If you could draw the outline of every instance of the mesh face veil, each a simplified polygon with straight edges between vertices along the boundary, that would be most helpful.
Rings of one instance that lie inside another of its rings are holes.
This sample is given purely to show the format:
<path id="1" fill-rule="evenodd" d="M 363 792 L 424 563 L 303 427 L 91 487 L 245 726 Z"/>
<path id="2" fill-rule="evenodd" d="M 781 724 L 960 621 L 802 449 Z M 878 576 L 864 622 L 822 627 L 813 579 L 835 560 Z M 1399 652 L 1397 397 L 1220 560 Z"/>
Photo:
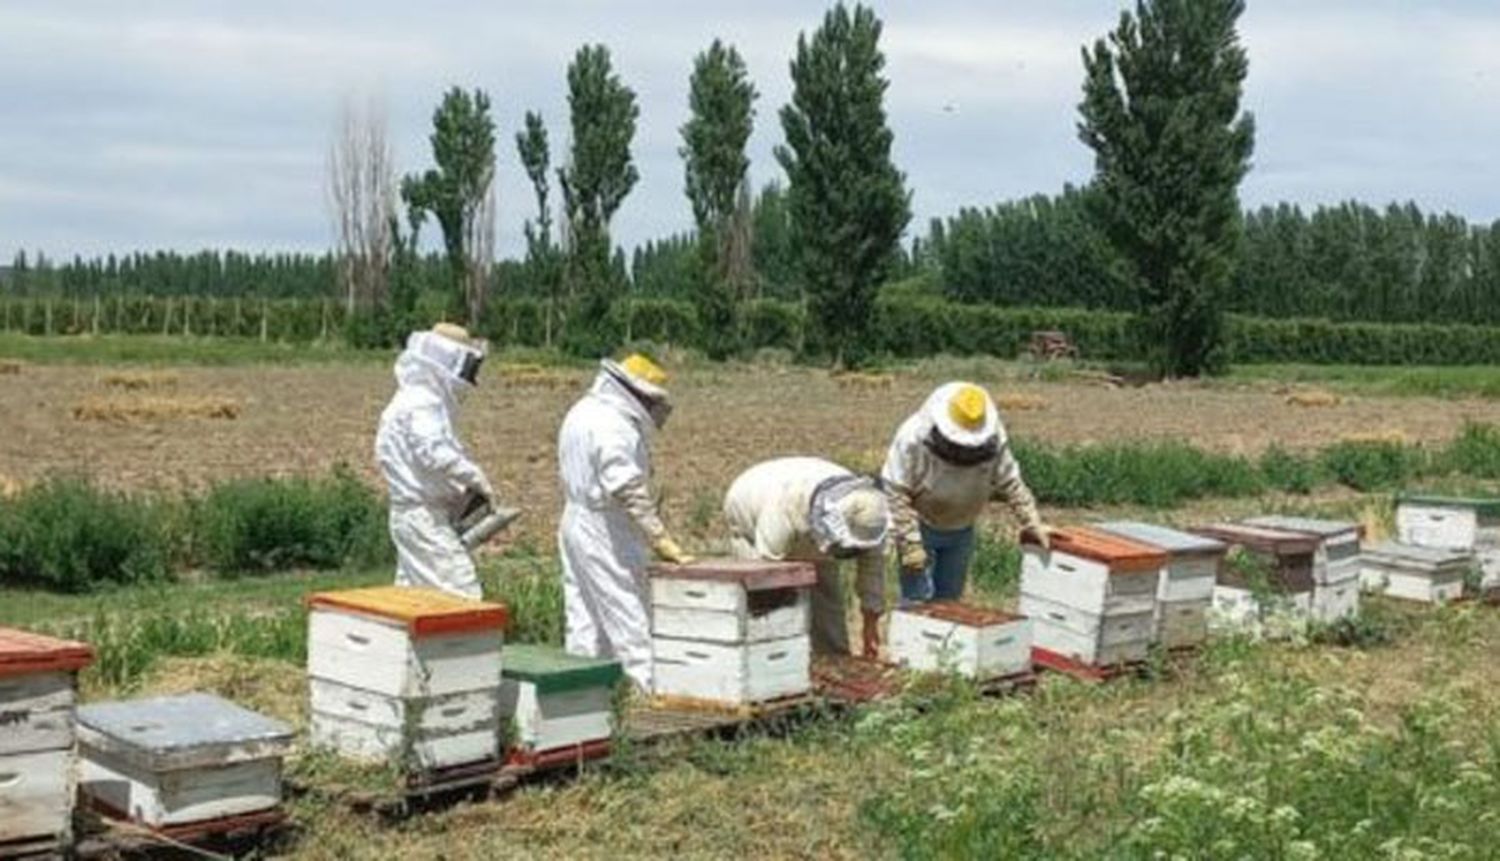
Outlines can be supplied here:
<path id="1" fill-rule="evenodd" d="M 451 379 L 469 388 L 477 386 L 477 377 L 485 357 L 483 346 L 471 346 L 433 332 L 416 332 L 408 340 L 408 349 L 419 359 Z"/>
<path id="2" fill-rule="evenodd" d="M 809 525 L 819 551 L 840 558 L 846 558 L 879 546 L 884 542 L 889 528 L 889 518 L 879 480 L 870 477 L 847 475 L 826 479 L 815 488 L 810 498 Z"/>

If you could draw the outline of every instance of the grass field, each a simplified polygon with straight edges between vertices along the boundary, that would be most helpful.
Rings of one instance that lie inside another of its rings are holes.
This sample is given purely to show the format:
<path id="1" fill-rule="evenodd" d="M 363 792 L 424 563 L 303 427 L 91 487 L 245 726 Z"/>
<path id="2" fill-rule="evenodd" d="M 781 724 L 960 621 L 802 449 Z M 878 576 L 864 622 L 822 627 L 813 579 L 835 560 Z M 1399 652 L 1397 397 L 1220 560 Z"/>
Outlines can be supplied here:
<path id="1" fill-rule="evenodd" d="M 897 702 L 770 736 L 632 751 L 575 779 L 527 789 L 505 801 L 456 808 L 389 826 L 348 812 L 328 791 L 352 778 L 322 757 L 298 752 L 291 774 L 312 790 L 291 802 L 300 834 L 286 851 L 302 858 L 680 857 L 853 858 L 1491 858 L 1500 821 L 1500 611 L 1473 605 L 1423 611 L 1374 600 L 1359 627 L 1283 644 L 1220 639 L 1197 662 L 1158 662 L 1153 678 L 1093 688 L 1051 678 L 1032 698 L 987 700 L 957 682 L 923 682 Z M 679 362 L 674 419 L 659 440 L 655 458 L 669 522 L 698 550 L 713 551 L 721 539 L 717 505 L 737 471 L 763 457 L 808 452 L 875 469 L 892 430 L 940 380 L 975 378 L 997 393 L 1017 442 L 1057 448 L 1140 441 L 1252 459 L 1273 447 L 1304 458 L 1346 439 L 1397 441 L 1414 450 L 1446 444 L 1470 422 L 1500 422 L 1484 369 L 1247 369 L 1213 382 L 1110 388 L 1074 368 L 976 360 L 937 360 L 851 377 L 773 362 L 725 366 Z M 181 346 L 180 339 L 95 339 L 74 351 L 37 339 L 0 343 L 0 354 L 25 360 L 0 378 L 0 477 L 8 487 L 64 471 L 130 490 L 197 488 L 238 475 L 321 475 L 341 461 L 373 481 L 369 452 L 375 419 L 393 387 L 386 356 L 333 350 L 282 356 L 274 345 Z M 90 638 L 101 659 L 83 678 L 86 699 L 206 688 L 305 726 L 305 596 L 312 591 L 389 581 L 387 570 L 217 578 L 191 570 L 169 585 L 125 587 L 78 596 L 0 588 L 0 622 Z M 558 641 L 561 610 L 552 535 L 558 504 L 553 447 L 558 420 L 591 376 L 589 367 L 511 355 L 487 365 L 485 385 L 467 404 L 462 432 L 506 495 L 526 509 L 524 528 L 482 562 L 487 593 L 512 606 L 512 641 Z M 1389 492 L 1322 483 L 1301 491 L 1190 498 L 1168 512 L 1139 504 L 1048 508 L 1058 523 L 1117 513 L 1179 524 L 1273 510 L 1333 514 L 1365 521 L 1374 539 L 1390 528 Z M 78 418 L 76 406 L 99 396 L 132 399 L 224 398 L 238 405 L 234 417 L 207 418 L 170 409 L 107 420 Z M 993 519 L 973 576 L 978 601 L 1005 606 L 1014 600 L 1016 551 Z M 1448 473 L 1435 482 L 1456 489 L 1495 485 Z M 1335 398 L 1292 399 L 1306 388 L 1330 391 Z"/>

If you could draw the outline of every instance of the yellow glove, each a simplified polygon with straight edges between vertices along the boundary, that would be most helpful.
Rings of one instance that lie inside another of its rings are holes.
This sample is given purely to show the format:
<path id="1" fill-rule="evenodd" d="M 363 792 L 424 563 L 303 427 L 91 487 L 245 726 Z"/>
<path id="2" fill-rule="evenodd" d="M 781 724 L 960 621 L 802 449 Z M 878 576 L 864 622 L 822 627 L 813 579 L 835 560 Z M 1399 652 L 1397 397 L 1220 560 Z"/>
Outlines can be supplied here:
<path id="1" fill-rule="evenodd" d="M 1054 529 L 1039 521 L 1030 526 L 1023 528 L 1020 535 L 1022 543 L 1032 543 L 1038 545 L 1044 550 L 1050 551 Z"/>
<path id="2" fill-rule="evenodd" d="M 664 535 L 654 542 L 653 549 L 657 556 L 668 562 L 676 564 L 687 564 L 694 561 L 694 557 L 689 555 L 669 536 Z"/>
<path id="3" fill-rule="evenodd" d="M 900 547 L 900 563 L 902 570 L 910 572 L 919 572 L 926 568 L 927 557 L 923 543 L 919 542 L 907 542 Z"/>

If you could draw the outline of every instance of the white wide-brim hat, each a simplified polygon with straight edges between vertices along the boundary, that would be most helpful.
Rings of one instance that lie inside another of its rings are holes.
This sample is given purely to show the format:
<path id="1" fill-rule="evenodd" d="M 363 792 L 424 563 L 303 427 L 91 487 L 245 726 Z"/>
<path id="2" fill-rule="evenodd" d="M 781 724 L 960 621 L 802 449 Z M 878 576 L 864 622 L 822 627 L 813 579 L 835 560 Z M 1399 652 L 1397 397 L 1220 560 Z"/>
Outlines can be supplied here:
<path id="1" fill-rule="evenodd" d="M 980 448 L 997 436 L 999 425 L 998 410 L 989 395 L 983 388 L 969 382 L 952 382 L 939 387 L 928 400 L 925 409 L 930 420 L 941 436 L 953 444 L 966 448 Z"/>

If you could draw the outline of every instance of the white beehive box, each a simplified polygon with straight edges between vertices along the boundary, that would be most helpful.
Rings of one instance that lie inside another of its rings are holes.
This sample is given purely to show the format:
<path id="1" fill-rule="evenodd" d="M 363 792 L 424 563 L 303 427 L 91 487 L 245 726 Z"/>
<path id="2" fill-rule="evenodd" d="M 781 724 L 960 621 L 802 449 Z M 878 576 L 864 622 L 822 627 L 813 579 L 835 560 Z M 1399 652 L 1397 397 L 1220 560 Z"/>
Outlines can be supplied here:
<path id="1" fill-rule="evenodd" d="M 55 849 L 66 845 L 70 838 L 74 792 L 75 680 L 77 671 L 92 661 L 93 651 L 86 644 L 0 627 L 0 846 L 50 842 Z"/>
<path id="2" fill-rule="evenodd" d="M 361 761 L 390 761 L 408 771 L 427 771 L 498 758 L 502 632 L 506 617 L 504 606 L 455 597 L 434 589 L 390 586 L 322 593 L 310 597 L 308 664 L 312 743 Z"/>
<path id="3" fill-rule="evenodd" d="M 1321 585 L 1335 585 L 1358 579 L 1360 572 L 1360 553 L 1362 528 L 1354 522 L 1281 515 L 1271 515 L 1247 519 L 1246 524 L 1314 536 L 1321 541 L 1313 556 L 1313 575 L 1315 583 Z"/>
<path id="4" fill-rule="evenodd" d="M 178 696 L 94 704 L 78 709 L 81 761 L 80 792 L 94 806 L 112 815 L 155 827 L 186 824 L 263 811 L 277 806 L 281 800 L 282 758 L 290 747 L 293 735 L 291 727 L 209 694 L 196 693 Z"/>
<path id="5" fill-rule="evenodd" d="M 809 563 L 744 560 L 706 560 L 684 565 L 658 565 L 651 570 L 653 633 L 653 686 L 658 696 L 732 705 L 745 705 L 807 693 L 811 689 L 810 648 L 807 607 L 808 591 L 817 576 Z"/>
<path id="6" fill-rule="evenodd" d="M 1403 544 L 1474 552 L 1481 572 L 1480 590 L 1488 593 L 1500 589 L 1500 499 L 1412 494 L 1401 494 L 1397 500 L 1397 538 Z"/>
<path id="7" fill-rule="evenodd" d="M 1145 659 L 1155 633 L 1157 593 L 1168 556 L 1157 548 L 1096 529 L 1074 528 L 1055 531 L 1050 551 L 1030 544 L 1023 548 L 1020 612 L 1032 620 L 1034 646 L 1038 650 L 1087 665 L 1106 666 Z"/>
<path id="8" fill-rule="evenodd" d="M 1213 592 L 1227 548 L 1223 543 L 1214 539 L 1156 525 L 1130 521 L 1115 521 L 1098 524 L 1099 529 L 1158 548 L 1167 554 L 1168 560 L 1160 575 L 1155 616 L 1155 641 L 1167 648 L 1183 648 L 1201 645 L 1208 635 L 1208 612 L 1212 602 Z"/>
<path id="9" fill-rule="evenodd" d="M 984 680 L 1014 675 L 1029 671 L 1031 667 L 1032 627 L 1030 619 L 1001 611 L 972 607 L 955 602 L 933 602 L 893 611 L 890 618 L 888 636 L 890 654 L 896 662 L 915 670 L 929 672 L 953 672 L 969 678 Z"/>
<path id="10" fill-rule="evenodd" d="M 1461 550 L 1416 546 L 1393 542 L 1386 542 L 1366 549 L 1363 558 L 1362 583 L 1367 590 L 1406 600 L 1435 603 L 1447 602 L 1462 596 L 1465 576 L 1476 563 L 1473 553 Z"/>
<path id="11" fill-rule="evenodd" d="M 616 661 L 570 655 L 554 647 L 534 645 L 513 645 L 507 651 L 501 694 L 502 715 L 510 721 L 515 749 L 525 754 L 544 754 L 610 740 L 613 730 L 613 697 L 622 673 L 620 664 Z"/>
<path id="12" fill-rule="evenodd" d="M 1266 594 L 1261 601 L 1252 590 L 1238 586 L 1219 584 L 1215 589 L 1209 616 L 1210 628 L 1215 630 L 1248 631 L 1277 635 L 1304 628 L 1311 617 L 1314 592 L 1310 591 Z"/>

